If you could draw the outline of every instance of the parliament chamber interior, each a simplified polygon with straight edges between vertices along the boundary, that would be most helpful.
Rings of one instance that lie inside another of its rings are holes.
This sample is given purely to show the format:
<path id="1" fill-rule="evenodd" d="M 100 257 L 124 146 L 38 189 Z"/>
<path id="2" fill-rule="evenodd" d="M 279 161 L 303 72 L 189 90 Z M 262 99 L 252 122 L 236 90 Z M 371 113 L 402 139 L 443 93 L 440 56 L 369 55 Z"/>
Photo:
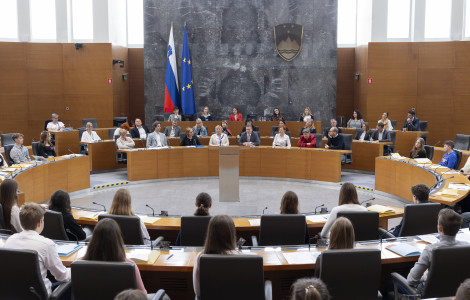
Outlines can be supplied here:
<path id="1" fill-rule="evenodd" d="M 0 1 L 0 223 L 0 299 L 433 299 L 470 299 L 470 28 L 470 0 L 294 0 L 290 1 L 46 0 L 6 0 Z"/>

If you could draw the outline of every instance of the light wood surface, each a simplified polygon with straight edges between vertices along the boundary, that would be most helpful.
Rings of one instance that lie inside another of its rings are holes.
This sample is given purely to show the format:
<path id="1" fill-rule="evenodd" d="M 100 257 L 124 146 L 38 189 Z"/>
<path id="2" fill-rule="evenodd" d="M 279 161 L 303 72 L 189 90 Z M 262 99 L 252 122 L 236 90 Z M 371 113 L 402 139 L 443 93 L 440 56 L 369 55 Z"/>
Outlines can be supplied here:
<path id="1" fill-rule="evenodd" d="M 55 149 L 58 156 L 71 154 L 72 153 L 78 154 L 80 150 L 79 143 L 79 139 L 80 139 L 78 130 L 73 130 L 71 131 L 51 131 L 55 136 Z"/>
<path id="2" fill-rule="evenodd" d="M 118 164 L 116 158 L 116 143 L 112 140 L 105 140 L 101 142 L 91 143 L 81 143 L 88 145 L 88 156 L 90 160 L 90 171 L 105 170 L 125 167 L 125 164 Z"/>
<path id="3" fill-rule="evenodd" d="M 384 155 L 384 145 L 391 145 L 391 142 L 365 142 L 357 140 L 353 140 L 352 149 L 352 164 L 348 165 L 343 165 L 343 169 L 351 169 L 375 172 L 375 158 Z"/>

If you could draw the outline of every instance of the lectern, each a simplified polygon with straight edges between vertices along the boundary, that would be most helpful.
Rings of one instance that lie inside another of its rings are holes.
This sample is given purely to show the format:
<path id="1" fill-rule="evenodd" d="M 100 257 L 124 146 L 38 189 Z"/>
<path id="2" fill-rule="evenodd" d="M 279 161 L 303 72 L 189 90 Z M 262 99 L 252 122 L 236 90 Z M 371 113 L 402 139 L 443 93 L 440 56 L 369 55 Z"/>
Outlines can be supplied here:
<path id="1" fill-rule="evenodd" d="M 239 147 L 220 147 L 219 150 L 219 202 L 239 202 Z"/>

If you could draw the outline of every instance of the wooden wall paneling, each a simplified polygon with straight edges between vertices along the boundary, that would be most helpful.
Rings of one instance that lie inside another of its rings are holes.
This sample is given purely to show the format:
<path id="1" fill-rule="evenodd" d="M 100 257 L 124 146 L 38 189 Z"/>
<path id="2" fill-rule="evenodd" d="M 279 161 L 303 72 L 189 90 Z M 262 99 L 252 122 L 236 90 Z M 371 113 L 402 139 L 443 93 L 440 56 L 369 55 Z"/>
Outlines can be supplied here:
<path id="1" fill-rule="evenodd" d="M 456 67 L 465 68 L 470 68 L 470 54 L 469 56 L 470 50 L 470 43 L 467 41 L 456 41 L 455 44 L 455 65 Z"/>
<path id="2" fill-rule="evenodd" d="M 398 68 L 396 69 L 416 68 L 418 64 L 418 59 L 419 49 L 417 43 L 400 43 L 369 43 L 368 48 L 368 67 L 372 69 L 389 69 Z"/>
<path id="3" fill-rule="evenodd" d="M 127 155 L 128 164 L 127 168 L 128 172 L 128 180 L 132 181 L 153 179 L 158 177 L 157 171 L 158 169 L 158 162 L 156 152 L 152 151 L 137 151 L 135 152 L 128 152 Z"/>
<path id="4" fill-rule="evenodd" d="M 168 158 L 168 164 L 167 162 L 168 170 L 168 175 L 165 177 L 174 178 L 181 177 L 185 177 L 186 168 L 192 167 L 193 163 L 189 161 L 191 160 L 186 161 L 181 159 L 182 158 L 184 154 L 186 149 L 182 148 L 178 149 L 171 149 L 176 151 L 175 152 L 166 150 L 163 151 L 167 152 Z M 155 150 L 154 149 L 160 157 L 160 154 L 161 150 Z"/>
<path id="5" fill-rule="evenodd" d="M 208 175 L 206 176 L 218 176 L 219 174 L 219 152 L 218 148 L 213 147 L 209 147 L 207 148 L 208 152 Z"/>
<path id="6" fill-rule="evenodd" d="M 261 161 L 260 154 L 261 152 L 259 147 L 252 148 L 248 147 L 240 147 L 239 156 L 239 176 L 262 176 L 260 171 L 261 167 Z"/>
<path id="7" fill-rule="evenodd" d="M 163 149 L 165 150 L 156 150 L 157 160 L 157 178 L 168 178 L 169 176 L 170 156 L 172 152 L 168 149 Z"/>
<path id="8" fill-rule="evenodd" d="M 453 83 L 453 94 L 456 95 L 469 95 L 470 97 L 470 67 L 466 68 L 458 68 L 454 69 L 453 75 L 451 79 Z"/>
<path id="9" fill-rule="evenodd" d="M 444 95 L 449 96 L 453 94 L 453 77 L 454 69 L 450 68 L 442 69 L 426 69 L 418 69 L 418 96 Z"/>
<path id="10" fill-rule="evenodd" d="M 455 140 L 455 135 L 459 133 L 460 134 L 470 134 L 470 124 L 469 120 L 470 112 L 470 101 L 469 96 L 454 96 L 453 99 L 453 111 L 452 109 L 453 116 L 451 124 L 453 125 L 453 135 L 447 138 L 449 139 Z M 446 106 L 442 108 L 446 110 Z"/>
<path id="11" fill-rule="evenodd" d="M 341 116 L 348 116 L 354 109 L 354 88 L 355 60 L 355 48 L 338 48 L 337 57 L 337 84 L 336 115 Z"/>
<path id="12" fill-rule="evenodd" d="M 340 164 L 341 157 L 340 153 L 332 151 L 326 151 L 312 150 L 308 151 L 307 166 L 307 170 L 306 179 L 313 180 L 319 180 L 333 182 L 341 182 L 341 162 Z M 331 162 L 333 161 L 337 161 L 337 163 Z"/>
<path id="13" fill-rule="evenodd" d="M 70 192 L 76 191 L 88 188 L 90 188 L 90 177 L 85 175 L 86 176 L 77 176 L 77 174 L 89 174 L 89 159 L 86 155 L 85 157 L 76 158 L 68 160 L 67 167 L 67 178 L 68 184 L 67 191 Z"/>
<path id="14" fill-rule="evenodd" d="M 355 49 L 355 74 L 359 74 L 360 76 L 359 80 L 354 80 L 354 108 L 358 109 L 362 112 L 364 117 L 367 117 L 367 112 L 366 108 L 367 104 L 367 93 L 368 83 L 367 85 L 368 72 L 367 68 L 368 64 L 368 45 L 364 46 L 360 46 Z"/>
<path id="15" fill-rule="evenodd" d="M 120 60 L 124 60 L 124 68 L 120 68 L 120 64 L 116 64 L 112 65 L 113 75 L 113 117 L 128 117 L 129 113 L 129 80 L 123 80 L 122 75 L 129 72 L 128 48 L 120 46 L 116 46 L 112 45 L 112 53 L 113 59 Z"/>
<path id="16" fill-rule="evenodd" d="M 373 79 L 373 83 L 369 84 L 368 95 L 376 95 L 413 96 L 417 95 L 417 88 L 416 84 L 417 80 L 417 69 L 408 68 L 400 69 L 375 69 L 369 68 L 369 77 Z"/>
<path id="17" fill-rule="evenodd" d="M 144 48 L 128 48 L 128 58 L 129 74 L 128 78 L 129 86 L 129 119 L 141 118 L 144 122 L 145 116 L 145 109 L 144 86 Z"/>
<path id="18" fill-rule="evenodd" d="M 456 53 L 455 49 L 456 45 L 455 42 L 438 42 L 436 43 L 422 42 L 420 43 L 416 43 L 419 49 L 418 68 L 423 69 L 444 69 L 453 68 L 455 65 L 455 61 Z"/>
<path id="19" fill-rule="evenodd" d="M 296 149 L 298 150 L 292 150 L 288 154 L 287 152 L 285 157 L 286 163 L 286 178 L 295 178 L 306 179 L 307 177 L 308 165 L 307 167 L 309 153 L 308 152 L 312 150 Z"/>
<path id="20" fill-rule="evenodd" d="M 428 121 L 428 144 L 433 145 L 440 141 L 441 143 L 449 139 L 455 139 L 455 135 L 453 133 L 453 126 L 448 126 L 449 124 L 453 124 L 454 117 L 453 110 L 453 97 L 449 95 L 441 96 L 422 96 L 417 98 L 417 110 L 419 119 L 423 121 Z M 440 107 L 444 108 L 445 105 L 451 109 L 439 109 Z"/>
<path id="21" fill-rule="evenodd" d="M 364 120 L 368 121 L 371 128 L 375 128 L 377 122 L 381 117 L 384 111 L 389 111 L 389 118 L 392 120 L 397 120 L 397 127 L 401 128 L 409 110 L 413 107 L 417 106 L 417 96 L 406 96 L 384 95 L 370 95 L 366 98 L 368 99 L 367 106 L 368 117 Z"/>
<path id="22" fill-rule="evenodd" d="M 286 178 L 286 160 L 285 156 L 289 150 L 283 149 L 269 149 L 269 151 L 263 151 L 263 155 L 260 155 L 260 176 L 267 177 L 275 177 Z"/>

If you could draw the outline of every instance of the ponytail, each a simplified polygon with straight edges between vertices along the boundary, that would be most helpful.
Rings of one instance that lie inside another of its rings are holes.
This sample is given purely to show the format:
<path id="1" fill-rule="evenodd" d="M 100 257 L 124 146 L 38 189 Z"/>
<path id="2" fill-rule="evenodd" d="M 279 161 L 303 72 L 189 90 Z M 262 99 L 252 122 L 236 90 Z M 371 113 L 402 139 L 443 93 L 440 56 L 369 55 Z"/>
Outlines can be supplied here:
<path id="1" fill-rule="evenodd" d="M 201 204 L 196 210 L 194 214 L 196 216 L 208 216 L 209 214 L 209 208 L 204 206 L 204 204 Z"/>

